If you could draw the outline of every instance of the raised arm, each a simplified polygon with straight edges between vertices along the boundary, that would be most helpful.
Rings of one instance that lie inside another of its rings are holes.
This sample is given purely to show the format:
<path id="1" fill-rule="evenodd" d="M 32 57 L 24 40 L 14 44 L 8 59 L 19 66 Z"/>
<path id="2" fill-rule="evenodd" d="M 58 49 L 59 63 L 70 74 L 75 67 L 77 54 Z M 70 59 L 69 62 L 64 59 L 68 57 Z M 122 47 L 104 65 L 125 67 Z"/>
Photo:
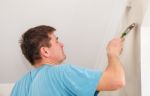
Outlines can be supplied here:
<path id="1" fill-rule="evenodd" d="M 97 87 L 97 90 L 100 91 L 106 91 L 115 90 L 121 88 L 125 85 L 125 75 L 124 70 L 120 61 L 119 56 L 121 54 L 123 47 L 123 42 L 124 40 L 120 38 L 116 38 L 112 40 L 108 43 L 107 48 L 108 64 L 108 65 L 103 74 L 101 78 Z"/>

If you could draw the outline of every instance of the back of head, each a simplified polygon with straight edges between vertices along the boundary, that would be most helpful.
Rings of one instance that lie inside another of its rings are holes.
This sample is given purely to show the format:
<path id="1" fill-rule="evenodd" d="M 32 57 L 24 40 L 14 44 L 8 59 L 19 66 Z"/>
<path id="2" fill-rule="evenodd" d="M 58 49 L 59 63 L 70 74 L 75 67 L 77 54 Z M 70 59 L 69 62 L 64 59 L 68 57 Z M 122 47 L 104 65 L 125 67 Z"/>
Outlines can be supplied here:
<path id="1" fill-rule="evenodd" d="M 52 34 L 56 29 L 50 26 L 43 25 L 39 25 L 41 26 L 38 26 L 31 28 L 24 33 L 21 38 L 20 42 L 20 46 L 23 54 L 29 62 L 33 65 L 34 65 L 35 61 L 41 59 L 40 53 L 39 49 L 40 51 L 40 48 L 44 46 L 48 47 L 52 46 L 49 43 L 49 42 L 51 38 L 50 39 L 49 34 Z"/>

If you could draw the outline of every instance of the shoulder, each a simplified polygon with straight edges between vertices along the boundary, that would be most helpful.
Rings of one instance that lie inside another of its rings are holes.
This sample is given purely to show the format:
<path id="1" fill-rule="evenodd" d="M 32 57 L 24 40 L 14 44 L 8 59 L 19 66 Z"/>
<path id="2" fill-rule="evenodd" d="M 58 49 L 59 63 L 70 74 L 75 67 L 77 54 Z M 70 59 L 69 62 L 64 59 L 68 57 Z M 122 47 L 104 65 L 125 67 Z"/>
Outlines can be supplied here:
<path id="1" fill-rule="evenodd" d="M 26 73 L 23 77 L 22 75 L 22 78 L 17 81 L 16 80 L 15 86 L 19 86 L 30 85 L 28 84 L 32 81 L 31 80 L 30 72 Z"/>
<path id="2" fill-rule="evenodd" d="M 20 94 L 24 93 L 22 94 L 26 94 L 27 93 L 30 86 L 31 80 L 30 76 L 30 72 L 26 73 L 20 80 L 16 81 L 16 82 L 11 93 L 11 96 L 16 96 L 16 94 Z M 22 93 L 21 93 L 21 92 L 22 92 Z"/>
<path id="3" fill-rule="evenodd" d="M 44 71 L 47 73 L 47 72 L 49 73 L 46 75 L 52 76 L 50 75 L 54 76 L 59 77 L 64 77 L 74 73 L 77 73 L 75 72 L 80 70 L 74 66 L 76 65 L 70 64 L 66 63 L 68 64 L 63 64 L 51 66 L 47 65 Z"/>

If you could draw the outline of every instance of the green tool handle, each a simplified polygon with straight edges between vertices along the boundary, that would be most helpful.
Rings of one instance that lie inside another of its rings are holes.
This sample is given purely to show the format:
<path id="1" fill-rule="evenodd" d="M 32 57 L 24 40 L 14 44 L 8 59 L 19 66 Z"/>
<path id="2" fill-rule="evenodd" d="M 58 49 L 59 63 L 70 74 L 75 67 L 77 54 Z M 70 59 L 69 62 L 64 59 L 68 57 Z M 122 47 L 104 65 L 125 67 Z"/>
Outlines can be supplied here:
<path id="1" fill-rule="evenodd" d="M 136 23 L 132 23 L 132 24 L 128 26 L 124 32 L 122 33 L 121 38 L 124 38 L 135 26 L 136 28 Z"/>
<path id="2" fill-rule="evenodd" d="M 125 32 L 123 32 L 121 36 L 121 38 L 123 38 L 128 34 Z"/>

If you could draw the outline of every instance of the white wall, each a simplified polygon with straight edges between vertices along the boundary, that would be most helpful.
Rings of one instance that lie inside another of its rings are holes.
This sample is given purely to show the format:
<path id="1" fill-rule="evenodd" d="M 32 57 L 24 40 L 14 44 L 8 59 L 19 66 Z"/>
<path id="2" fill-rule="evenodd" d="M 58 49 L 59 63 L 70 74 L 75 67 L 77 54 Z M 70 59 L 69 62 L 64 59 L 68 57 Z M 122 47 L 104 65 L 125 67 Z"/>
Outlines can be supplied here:
<path id="1" fill-rule="evenodd" d="M 149 7 L 144 18 L 144 21 L 141 28 L 141 79 L 142 87 L 141 85 L 142 89 L 142 96 L 150 96 L 149 88 L 150 84 L 149 80 L 150 82 L 150 42 L 149 44 L 150 40 L 150 17 L 149 19 L 150 15 L 150 7 Z"/>
<path id="2" fill-rule="evenodd" d="M 0 96 L 10 96 L 11 92 L 11 91 L 13 88 L 14 84 L 12 83 L 7 84 L 9 83 L 5 84 L 0 84 Z"/>

